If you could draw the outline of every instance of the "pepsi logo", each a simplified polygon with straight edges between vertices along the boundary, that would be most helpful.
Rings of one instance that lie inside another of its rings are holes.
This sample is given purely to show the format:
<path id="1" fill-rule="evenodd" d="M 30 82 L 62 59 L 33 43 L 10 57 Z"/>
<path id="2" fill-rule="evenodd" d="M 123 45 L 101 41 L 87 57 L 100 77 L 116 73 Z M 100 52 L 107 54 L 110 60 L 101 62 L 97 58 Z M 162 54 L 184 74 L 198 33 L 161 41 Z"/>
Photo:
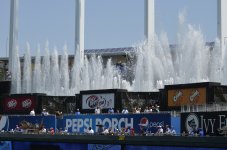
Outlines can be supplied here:
<path id="1" fill-rule="evenodd" d="M 92 96 L 89 96 L 86 100 L 87 105 L 91 108 L 102 107 L 100 108 L 108 107 L 109 104 L 112 104 L 106 100 L 106 99 L 101 96 L 99 97 L 95 95 L 90 95 Z"/>
<path id="2" fill-rule="evenodd" d="M 23 108 L 27 108 L 31 107 L 32 103 L 33 102 L 29 99 L 27 99 L 22 102 L 22 106 Z"/>
<path id="3" fill-rule="evenodd" d="M 90 108 L 94 108 L 98 106 L 99 98 L 96 96 L 94 95 L 90 95 L 92 96 L 89 96 L 86 100 L 87 103 Z"/>
<path id="4" fill-rule="evenodd" d="M 8 100 L 7 107 L 11 109 L 16 107 L 17 105 L 17 101 L 15 99 L 11 99 L 9 102 Z"/>
<path id="5" fill-rule="evenodd" d="M 149 123 L 149 120 L 145 117 L 144 117 L 140 119 L 140 123 L 139 124 L 140 128 L 147 127 L 148 127 Z"/>

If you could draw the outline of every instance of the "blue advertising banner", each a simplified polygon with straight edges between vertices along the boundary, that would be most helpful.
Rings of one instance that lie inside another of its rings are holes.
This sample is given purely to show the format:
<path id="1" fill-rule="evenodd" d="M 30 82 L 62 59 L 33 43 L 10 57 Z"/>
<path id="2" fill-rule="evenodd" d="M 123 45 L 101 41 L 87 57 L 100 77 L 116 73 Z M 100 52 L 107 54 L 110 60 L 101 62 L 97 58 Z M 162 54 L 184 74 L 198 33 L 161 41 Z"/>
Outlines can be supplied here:
<path id="1" fill-rule="evenodd" d="M 0 131 L 4 130 L 4 131 L 9 129 L 9 121 L 8 116 L 4 115 L 2 116 L 0 116 Z"/>
<path id="2" fill-rule="evenodd" d="M 134 128 L 135 132 L 137 133 L 141 133 L 142 129 L 143 131 L 145 130 L 153 133 L 157 131 L 157 126 L 160 126 L 171 125 L 171 117 L 169 113 L 159 113 L 155 114 L 110 114 L 106 114 L 94 115 L 96 114 L 90 115 L 76 115 L 64 116 L 63 118 L 63 122 L 64 128 L 68 129 L 68 132 L 74 132 L 83 133 L 87 131 L 89 127 L 92 127 L 95 132 L 97 132 L 98 128 L 98 126 L 96 126 L 102 124 L 105 128 L 109 128 L 111 127 L 113 131 L 119 130 L 123 128 Z"/>
<path id="3" fill-rule="evenodd" d="M 25 123 L 30 125 L 28 126 L 34 126 L 36 127 L 41 125 L 41 124 L 45 126 L 46 129 L 51 128 L 51 127 L 56 128 L 56 116 L 52 115 L 48 116 L 24 116 L 20 115 L 18 116 L 7 116 L 8 118 L 8 125 L 6 127 L 8 128 L 4 128 L 4 130 L 8 130 L 15 129 L 16 127 L 16 125 L 24 124 L 25 124 Z"/>
<path id="4" fill-rule="evenodd" d="M 180 116 L 175 116 L 177 117 L 171 116 L 171 122 L 172 130 L 174 128 L 176 132 L 177 135 L 180 135 L 181 134 L 180 125 L 180 120 L 181 122 L 180 118 L 181 120 Z"/>

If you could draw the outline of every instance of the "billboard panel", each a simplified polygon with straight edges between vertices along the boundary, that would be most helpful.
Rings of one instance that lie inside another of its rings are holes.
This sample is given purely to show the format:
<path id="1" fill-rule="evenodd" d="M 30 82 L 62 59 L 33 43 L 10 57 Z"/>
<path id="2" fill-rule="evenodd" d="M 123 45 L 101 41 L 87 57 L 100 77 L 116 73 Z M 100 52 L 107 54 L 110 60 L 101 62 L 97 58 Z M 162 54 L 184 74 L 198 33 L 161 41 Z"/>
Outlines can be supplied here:
<path id="1" fill-rule="evenodd" d="M 172 89 L 168 90 L 168 106 L 175 106 L 190 105 L 194 105 L 194 104 L 198 105 L 202 105 L 206 103 L 206 88 L 189 88 L 185 89 L 181 88 L 183 89 Z"/>
<path id="2" fill-rule="evenodd" d="M 221 111 L 219 112 L 205 112 L 187 113 L 182 113 L 181 116 L 181 132 L 185 131 L 188 132 L 192 131 L 194 127 L 195 128 L 202 128 L 206 135 L 217 135 L 219 134 L 218 129 L 219 129 L 227 125 L 227 112 L 225 111 Z"/>
<path id="3" fill-rule="evenodd" d="M 118 129 L 129 127 L 134 129 L 136 133 L 140 133 L 140 132 L 145 130 L 153 133 L 157 131 L 157 126 L 160 126 L 171 125 L 171 117 L 169 113 L 162 114 L 160 113 L 158 114 L 126 114 L 128 115 L 122 114 L 114 114 L 110 115 L 106 114 L 96 115 L 79 115 L 75 116 L 75 115 L 68 116 L 64 116 L 63 121 L 63 125 L 65 125 L 61 128 L 67 128 L 69 132 L 76 132 L 83 133 L 87 131 L 89 127 L 93 128 L 96 133 L 98 128 L 96 125 L 100 124 L 107 128 L 111 127 L 114 132 Z"/>
<path id="4" fill-rule="evenodd" d="M 8 130 L 15 129 L 16 125 L 29 125 L 29 127 L 34 127 L 32 128 L 42 125 L 44 125 L 46 129 L 52 128 L 50 127 L 56 128 L 56 116 L 51 116 L 53 115 L 47 116 L 27 116 L 23 115 L 25 116 L 19 115 L 21 116 L 7 116 L 7 120 L 6 124 L 3 129 L 6 130 Z"/>
<path id="5" fill-rule="evenodd" d="M 6 113 L 10 113 L 15 112 L 13 113 L 29 112 L 34 108 L 36 108 L 36 100 L 34 96 L 21 96 L 19 97 L 5 97 L 3 100 L 3 112 Z"/>
<path id="6" fill-rule="evenodd" d="M 96 107 L 100 107 L 102 109 L 107 109 L 111 107 L 114 108 L 114 93 L 107 93 L 103 94 L 90 94 L 82 95 L 82 109 L 95 109 Z"/>

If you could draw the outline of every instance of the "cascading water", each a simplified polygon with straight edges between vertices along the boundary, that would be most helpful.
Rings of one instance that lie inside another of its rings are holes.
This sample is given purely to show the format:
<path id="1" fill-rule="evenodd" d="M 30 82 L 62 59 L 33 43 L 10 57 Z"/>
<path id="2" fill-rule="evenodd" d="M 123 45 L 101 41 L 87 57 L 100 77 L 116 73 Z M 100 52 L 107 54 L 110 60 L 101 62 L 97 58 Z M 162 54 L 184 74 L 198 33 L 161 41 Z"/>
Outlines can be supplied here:
<path id="1" fill-rule="evenodd" d="M 152 91 L 156 89 L 161 88 L 165 85 L 170 84 L 178 84 L 200 82 L 208 81 L 226 83 L 226 79 L 222 77 L 226 74 L 227 64 L 223 62 L 225 56 L 220 47 L 220 44 L 217 39 L 214 46 L 207 45 L 203 36 L 200 30 L 196 30 L 192 25 L 185 26 L 182 16 L 180 18 L 180 30 L 177 36 L 178 41 L 175 46 L 170 49 L 168 40 L 165 34 L 162 34 L 158 40 L 158 36 L 154 38 L 154 42 L 145 42 L 137 47 L 138 55 L 137 53 L 137 58 L 135 76 L 135 80 L 133 84 L 133 89 L 136 89 L 136 91 Z"/>
<path id="2" fill-rule="evenodd" d="M 17 46 L 15 50 L 16 50 L 14 55 L 13 53 L 12 64 L 12 70 L 11 75 L 12 73 L 11 86 L 11 93 L 21 93 L 21 71 L 20 64 L 19 51 L 18 53 L 19 49 L 18 46 Z"/>
<path id="3" fill-rule="evenodd" d="M 32 92 L 35 93 L 41 93 L 43 88 L 42 86 L 41 77 L 41 62 L 40 51 L 40 47 L 38 46 L 37 54 L 35 58 L 35 64 L 33 72 L 32 88 Z"/>
<path id="4" fill-rule="evenodd" d="M 150 41 L 144 42 L 135 47 L 136 57 L 134 64 L 133 74 L 134 78 L 133 81 L 126 81 L 117 68 L 113 65 L 111 60 L 108 60 L 106 64 L 103 63 L 102 57 L 98 56 L 85 56 L 83 63 L 81 63 L 79 54 L 74 55 L 74 62 L 71 69 L 69 66 L 67 50 L 67 45 L 64 46 L 64 54 L 59 58 L 57 50 L 55 47 L 53 55 L 50 55 L 48 43 L 45 48 L 45 54 L 41 60 L 39 48 L 35 60 L 35 66 L 33 69 L 33 73 L 31 75 L 31 66 L 30 49 L 27 45 L 27 51 L 24 57 L 24 65 L 22 81 L 22 92 L 21 89 L 21 82 L 19 57 L 15 55 L 14 62 L 13 60 L 15 69 L 12 73 L 12 93 L 46 93 L 49 95 L 73 95 L 80 92 L 82 90 L 107 89 L 116 88 L 128 89 L 130 91 L 152 91 L 157 90 L 168 84 L 178 84 L 209 81 L 227 84 L 227 79 L 224 77 L 227 76 L 227 60 L 224 52 L 220 47 L 220 42 L 216 40 L 214 46 L 207 45 L 201 31 L 196 29 L 191 25 L 184 25 L 184 18 L 180 15 L 180 23 L 179 32 L 177 35 L 177 41 L 176 45 L 170 47 L 166 33 L 161 34 L 160 37 L 155 37 Z"/>
<path id="5" fill-rule="evenodd" d="M 22 93 L 31 93 L 31 84 L 32 86 L 31 81 L 32 81 L 31 78 L 31 60 L 30 51 L 30 47 L 28 43 L 27 42 L 27 47 L 26 52 L 24 56 L 24 66 L 23 71 L 22 86 Z"/>
<path id="6" fill-rule="evenodd" d="M 90 58 L 84 57 L 84 63 L 82 64 L 78 61 L 79 56 L 75 54 L 75 61 L 71 70 L 68 66 L 68 62 L 67 45 L 64 46 L 64 54 L 59 57 L 56 47 L 54 50 L 53 55 L 49 55 L 49 47 L 47 43 L 45 50 L 45 56 L 41 58 L 40 53 L 40 48 L 38 48 L 36 57 L 35 58 L 35 63 L 32 74 L 31 71 L 31 61 L 29 44 L 28 44 L 24 60 L 22 83 L 22 92 L 20 89 L 20 71 L 18 71 L 20 68 L 19 57 L 14 57 L 17 65 L 15 70 L 12 77 L 12 93 L 45 93 L 49 95 L 74 95 L 82 90 L 102 89 L 119 88 L 127 88 L 127 81 L 124 81 L 119 74 L 119 71 L 112 65 L 112 61 L 108 60 L 105 68 L 101 56 L 91 56 Z"/>

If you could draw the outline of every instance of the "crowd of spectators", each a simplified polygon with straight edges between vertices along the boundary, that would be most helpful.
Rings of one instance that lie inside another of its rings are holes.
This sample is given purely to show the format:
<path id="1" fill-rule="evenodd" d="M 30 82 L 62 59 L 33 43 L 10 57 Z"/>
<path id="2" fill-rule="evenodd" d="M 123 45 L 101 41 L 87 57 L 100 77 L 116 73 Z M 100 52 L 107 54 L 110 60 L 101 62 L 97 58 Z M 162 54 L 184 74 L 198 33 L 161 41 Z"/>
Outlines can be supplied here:
<path id="1" fill-rule="evenodd" d="M 133 114 L 148 113 L 159 112 L 159 105 L 157 104 L 153 104 L 155 105 L 147 106 L 144 108 L 140 108 L 142 107 L 136 106 L 135 107 L 128 109 L 125 105 L 122 110 L 111 108 L 113 107 L 108 108 L 107 111 L 105 110 L 108 114 Z M 101 108 L 102 107 L 96 107 L 94 110 L 94 114 L 103 114 L 103 112 Z M 46 109 L 47 108 L 43 108 L 43 109 L 41 113 L 42 116 L 46 116 L 50 114 L 49 113 Z M 83 114 L 81 113 L 79 108 L 77 108 L 76 111 L 71 111 L 71 115 L 72 114 L 78 115 Z M 55 111 L 55 115 L 58 116 L 62 116 L 63 114 L 63 113 L 59 111 Z M 30 112 L 30 114 L 31 116 L 35 116 L 36 114 L 34 109 L 33 108 Z"/>
<path id="2" fill-rule="evenodd" d="M 125 114 L 133 114 L 148 113 L 159 112 L 159 105 L 157 104 L 155 104 L 148 107 L 147 105 L 143 110 L 141 107 L 133 107 L 131 110 L 131 111 L 126 107 L 122 107 L 124 108 L 120 111 L 119 109 L 114 110 L 114 108 L 110 107 L 107 112 L 109 114 L 120 114 L 118 113 Z M 100 107 L 96 107 L 94 110 L 94 114 L 102 114 L 102 109 Z M 76 115 L 80 114 L 79 111 L 79 110 L 78 108 L 76 113 L 75 113 Z"/>
<path id="3" fill-rule="evenodd" d="M 191 131 L 187 132 L 183 131 L 181 135 L 184 136 L 205 136 L 205 134 L 202 128 L 193 128 Z"/>

